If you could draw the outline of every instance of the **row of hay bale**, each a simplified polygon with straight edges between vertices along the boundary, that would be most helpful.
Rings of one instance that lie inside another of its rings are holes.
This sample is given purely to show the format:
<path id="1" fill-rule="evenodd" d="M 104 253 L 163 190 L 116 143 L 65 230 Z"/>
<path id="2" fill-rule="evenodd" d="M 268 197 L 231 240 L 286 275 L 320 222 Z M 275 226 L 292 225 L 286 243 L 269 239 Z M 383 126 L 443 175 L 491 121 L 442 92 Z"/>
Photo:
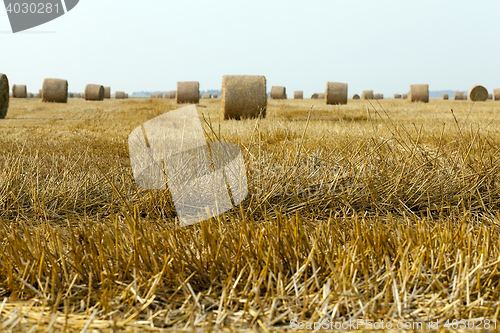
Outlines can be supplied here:
<path id="1" fill-rule="evenodd" d="M 156 99 L 161 99 L 159 98 L 168 99 L 176 99 L 177 95 L 177 91 L 170 91 L 167 93 L 152 93 L 149 98 Z M 218 93 L 214 93 L 212 94 L 208 93 L 204 93 L 202 96 L 199 92 L 199 98 L 197 99 L 217 99 L 218 97 Z M 194 85 L 192 88 L 195 89 Z"/>
<path id="2" fill-rule="evenodd" d="M 416 84 L 410 86 L 410 90 L 409 94 L 394 94 L 394 99 L 404 99 L 409 98 L 411 102 L 420 102 L 429 103 L 429 85 L 425 84 Z M 493 99 L 493 94 L 489 94 L 486 88 L 480 85 L 476 85 L 471 87 L 467 95 L 466 93 L 459 91 L 455 92 L 454 100 L 463 100 L 480 101 L 484 101 Z M 372 91 L 364 91 L 362 97 L 364 99 L 381 99 L 384 97 L 382 96 L 377 97 Z M 442 94 L 441 99 L 445 100 L 449 100 L 449 95 L 445 93 L 446 94 Z M 500 89 L 498 89 L 498 98 L 500 101 Z"/>
<path id="3" fill-rule="evenodd" d="M 42 102 L 67 103 L 67 98 L 83 98 L 89 101 L 101 101 L 107 98 L 111 98 L 111 88 L 102 86 L 103 85 L 91 84 L 87 85 L 83 94 L 77 93 L 68 93 L 68 84 L 67 80 L 59 79 L 45 79 L 43 85 L 42 89 L 40 89 L 38 94 L 34 94 L 28 93 L 26 85 L 12 85 L 12 98 L 42 98 Z M 118 91 L 114 93 L 116 99 L 124 99 L 128 98 L 128 93 Z"/>

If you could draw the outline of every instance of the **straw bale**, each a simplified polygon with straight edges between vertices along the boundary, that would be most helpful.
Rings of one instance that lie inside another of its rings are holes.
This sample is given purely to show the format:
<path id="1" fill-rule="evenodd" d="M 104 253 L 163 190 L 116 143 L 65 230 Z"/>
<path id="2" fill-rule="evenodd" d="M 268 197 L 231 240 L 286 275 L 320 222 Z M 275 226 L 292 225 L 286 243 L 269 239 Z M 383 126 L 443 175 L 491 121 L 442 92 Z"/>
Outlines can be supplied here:
<path id="1" fill-rule="evenodd" d="M 42 102 L 59 103 L 67 103 L 68 93 L 68 81 L 61 79 L 48 78 L 44 80 L 42 88 Z"/>
<path id="2" fill-rule="evenodd" d="M 497 88 L 493 90 L 493 96 L 494 100 L 500 100 L 500 88 Z"/>
<path id="3" fill-rule="evenodd" d="M 361 98 L 364 100 L 370 99 L 374 99 L 374 95 L 373 90 L 366 90 L 362 92 L 362 94 Z"/>
<path id="4" fill-rule="evenodd" d="M 286 99 L 286 88 L 283 86 L 273 86 L 271 89 L 271 99 Z"/>
<path id="5" fill-rule="evenodd" d="M 428 103 L 429 101 L 429 85 L 427 84 L 413 84 L 415 85 L 410 85 L 410 101 L 413 102 L 421 102 Z"/>
<path id="6" fill-rule="evenodd" d="M 94 84 L 88 84 L 85 89 L 85 100 L 92 101 L 103 101 L 104 97 L 104 88 L 102 85 Z"/>
<path id="7" fill-rule="evenodd" d="M 476 85 L 472 87 L 471 87 L 468 92 L 468 99 L 475 102 L 482 101 L 486 101 L 488 97 L 488 92 L 486 88 L 480 85 Z"/>
<path id="8" fill-rule="evenodd" d="M 7 76 L 4 74 L 0 73 L 0 119 L 4 119 L 6 116 L 9 105 L 9 84 Z"/>
<path id="9" fill-rule="evenodd" d="M 221 94 L 222 102 L 221 106 L 224 119 L 236 119 L 253 118 L 261 116 L 266 117 L 267 100 L 266 89 L 266 79 L 264 76 L 244 75 L 225 75 L 222 80 L 222 92 Z"/>
<path id="10" fill-rule="evenodd" d="M 12 90 L 12 92 L 13 98 L 27 98 L 27 89 L 26 85 L 13 85 Z"/>
<path id="11" fill-rule="evenodd" d="M 327 82 L 325 96 L 326 104 L 331 105 L 343 105 L 347 104 L 348 96 L 348 83 L 332 82 Z"/>
<path id="12" fill-rule="evenodd" d="M 184 82 L 177 82 L 177 91 L 176 102 L 177 104 L 184 103 L 199 103 L 200 94 L 199 89 L 199 82 L 195 81 L 188 81 Z"/>

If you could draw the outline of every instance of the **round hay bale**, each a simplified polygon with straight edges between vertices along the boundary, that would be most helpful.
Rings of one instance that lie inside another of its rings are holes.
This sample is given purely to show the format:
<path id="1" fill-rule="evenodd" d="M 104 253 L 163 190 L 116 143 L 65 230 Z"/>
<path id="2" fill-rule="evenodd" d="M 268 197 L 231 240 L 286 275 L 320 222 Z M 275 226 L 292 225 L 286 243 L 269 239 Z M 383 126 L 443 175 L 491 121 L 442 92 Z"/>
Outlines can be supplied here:
<path id="1" fill-rule="evenodd" d="M 311 99 L 318 99 L 318 93 L 315 93 L 311 95 Z"/>
<path id="2" fill-rule="evenodd" d="M 326 83 L 325 99 L 327 105 L 343 105 L 347 104 L 348 96 L 348 87 L 347 83 L 331 82 Z"/>
<path id="3" fill-rule="evenodd" d="M 318 93 L 318 99 L 325 99 L 325 93 Z"/>
<path id="4" fill-rule="evenodd" d="M 68 93 L 68 81 L 61 79 L 53 79 L 49 78 L 44 80 L 42 91 L 42 102 L 59 103 L 67 103 Z"/>
<path id="5" fill-rule="evenodd" d="M 402 99 L 408 99 L 408 94 L 402 94 Z"/>
<path id="6" fill-rule="evenodd" d="M 399 94 L 394 94 L 394 99 L 401 99 L 401 95 Z"/>
<path id="7" fill-rule="evenodd" d="M 464 100 L 465 95 L 464 93 L 460 91 L 456 91 L 454 97 L 455 100 Z"/>
<path id="8" fill-rule="evenodd" d="M 353 94 L 351 97 L 352 100 L 359 100 L 360 98 L 361 97 L 357 94 Z"/>
<path id="9" fill-rule="evenodd" d="M 445 94 L 442 94 L 441 99 L 444 100 L 449 100 L 449 95 L 447 93 L 443 93 Z"/>
<path id="10" fill-rule="evenodd" d="M 73 93 L 73 98 L 81 98 L 81 94 L 79 93 Z"/>
<path id="11" fill-rule="evenodd" d="M 286 88 L 282 86 L 273 86 L 271 89 L 271 99 L 286 99 Z"/>
<path id="12" fill-rule="evenodd" d="M 221 107 L 224 119 L 236 119 L 253 118 L 261 116 L 266 117 L 267 100 L 266 87 L 266 79 L 264 76 L 246 75 L 225 75 L 222 79 Z"/>
<path id="13" fill-rule="evenodd" d="M 102 85 L 92 84 L 88 84 L 85 89 L 85 100 L 90 101 L 103 101 L 104 97 L 104 88 Z"/>
<path id="14" fill-rule="evenodd" d="M 33 95 L 33 98 L 37 98 L 36 99 L 40 98 L 38 93 L 37 93 Z"/>
<path id="15" fill-rule="evenodd" d="M 186 103 L 199 103 L 200 94 L 199 89 L 199 82 L 195 81 L 187 81 L 185 82 L 178 82 L 177 85 L 176 104 Z"/>
<path id="16" fill-rule="evenodd" d="M 27 90 L 26 85 L 13 85 L 12 90 L 13 99 L 14 98 L 27 98 Z"/>
<path id="17" fill-rule="evenodd" d="M 303 91 L 294 91 L 294 99 L 303 99 Z"/>
<path id="18" fill-rule="evenodd" d="M 6 116 L 9 105 L 9 84 L 7 76 L 4 74 L 0 73 L 0 119 L 4 119 Z"/>
<path id="19" fill-rule="evenodd" d="M 211 99 L 211 94 L 209 93 L 204 93 L 203 95 L 203 99 Z"/>
<path id="20" fill-rule="evenodd" d="M 500 88 L 497 88 L 493 90 L 493 99 L 496 100 L 500 100 Z"/>
<path id="21" fill-rule="evenodd" d="M 111 88 L 109 87 L 104 87 L 104 99 L 110 99 L 111 97 Z"/>
<path id="22" fill-rule="evenodd" d="M 176 99 L 176 96 L 177 92 L 175 91 L 170 91 L 169 94 L 169 98 L 172 99 Z"/>
<path id="23" fill-rule="evenodd" d="M 218 93 L 213 93 L 212 98 L 217 99 L 218 97 Z"/>
<path id="24" fill-rule="evenodd" d="M 374 94 L 374 99 L 380 100 L 384 99 L 384 95 L 379 93 L 375 93 L 377 94 Z"/>
<path id="25" fill-rule="evenodd" d="M 153 93 L 152 95 L 151 93 L 151 98 L 157 98 L 155 99 L 163 98 L 163 94 L 161 93 Z"/>
<path id="26" fill-rule="evenodd" d="M 374 99 L 374 95 L 373 90 L 366 90 L 362 92 L 362 97 L 361 97 L 363 100 Z"/>
<path id="27" fill-rule="evenodd" d="M 414 85 L 410 85 L 410 101 L 413 102 L 421 102 L 428 103 L 429 101 L 429 85 L 427 84 L 416 84 Z"/>
<path id="28" fill-rule="evenodd" d="M 128 93 L 125 93 L 125 99 L 128 99 L 129 97 Z"/>
<path id="29" fill-rule="evenodd" d="M 348 87 L 347 83 L 333 82 L 327 82 L 326 87 L 325 94 L 325 100 L 326 104 L 331 105 L 342 105 L 347 104 L 348 96 Z"/>
<path id="30" fill-rule="evenodd" d="M 126 98 L 126 94 L 122 91 L 116 91 L 115 94 L 115 99 L 124 99 Z"/>
<path id="31" fill-rule="evenodd" d="M 492 100 L 493 97 L 492 94 L 488 94 L 488 96 L 487 100 Z"/>
<path id="32" fill-rule="evenodd" d="M 472 87 L 471 87 L 468 92 L 468 99 L 475 102 L 480 101 L 486 101 L 488 97 L 488 92 L 486 88 L 480 85 L 476 85 Z"/>

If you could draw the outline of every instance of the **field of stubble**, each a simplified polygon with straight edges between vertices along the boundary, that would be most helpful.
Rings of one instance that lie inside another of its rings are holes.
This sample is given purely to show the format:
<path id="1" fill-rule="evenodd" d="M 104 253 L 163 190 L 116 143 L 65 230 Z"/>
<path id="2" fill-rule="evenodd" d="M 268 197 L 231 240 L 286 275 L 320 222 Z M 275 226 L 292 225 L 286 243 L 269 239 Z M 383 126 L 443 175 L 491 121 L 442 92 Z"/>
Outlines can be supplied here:
<path id="1" fill-rule="evenodd" d="M 500 218 L 500 102 L 432 101 L 426 104 L 397 100 L 351 101 L 345 106 L 327 106 L 319 100 L 269 100 L 267 118 L 259 120 L 223 121 L 220 116 L 220 100 L 201 100 L 197 107 L 209 141 L 235 142 L 241 147 L 247 171 L 249 195 L 240 206 L 214 219 L 181 229 L 175 225 L 175 210 L 168 193 L 135 187 L 128 157 L 127 135 L 136 127 L 154 117 L 179 107 L 171 100 L 129 99 L 98 102 L 70 99 L 67 105 L 47 104 L 35 99 L 11 101 L 7 119 L 0 121 L 0 330 L 25 332 L 100 330 L 106 332 L 177 330 L 252 330 L 264 332 L 288 328 L 292 319 L 302 322 L 369 320 L 399 323 L 434 320 L 444 325 L 448 319 L 496 319 L 500 308 Z"/>

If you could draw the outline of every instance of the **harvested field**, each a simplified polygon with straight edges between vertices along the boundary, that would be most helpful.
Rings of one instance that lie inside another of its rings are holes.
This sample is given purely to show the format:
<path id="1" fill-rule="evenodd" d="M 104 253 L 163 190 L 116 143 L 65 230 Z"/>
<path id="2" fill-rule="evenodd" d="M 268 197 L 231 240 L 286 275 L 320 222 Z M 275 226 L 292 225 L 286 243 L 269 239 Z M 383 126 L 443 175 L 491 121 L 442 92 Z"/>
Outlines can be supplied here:
<path id="1" fill-rule="evenodd" d="M 67 104 L 42 103 L 40 99 L 11 99 L 6 119 L 0 121 L 0 299 L 0 330 L 43 331 L 100 331 L 111 332 L 243 330 L 274 331 L 289 327 L 291 320 L 344 322 L 357 319 L 398 322 L 438 320 L 443 325 L 448 319 L 479 318 L 496 319 L 499 307 L 500 265 L 500 161 L 498 101 L 479 102 L 432 99 L 427 103 L 411 103 L 408 99 L 349 100 L 347 105 L 326 105 L 324 100 L 268 100 L 266 119 L 223 120 L 220 99 L 202 99 L 197 106 L 207 140 L 233 142 L 240 146 L 247 171 L 249 194 L 240 206 L 215 218 L 184 228 L 176 228 L 174 204 L 166 191 L 139 189 L 133 181 L 126 140 L 132 130 L 154 117 L 179 108 L 175 99 L 106 100 L 96 104 L 69 98 Z"/>

